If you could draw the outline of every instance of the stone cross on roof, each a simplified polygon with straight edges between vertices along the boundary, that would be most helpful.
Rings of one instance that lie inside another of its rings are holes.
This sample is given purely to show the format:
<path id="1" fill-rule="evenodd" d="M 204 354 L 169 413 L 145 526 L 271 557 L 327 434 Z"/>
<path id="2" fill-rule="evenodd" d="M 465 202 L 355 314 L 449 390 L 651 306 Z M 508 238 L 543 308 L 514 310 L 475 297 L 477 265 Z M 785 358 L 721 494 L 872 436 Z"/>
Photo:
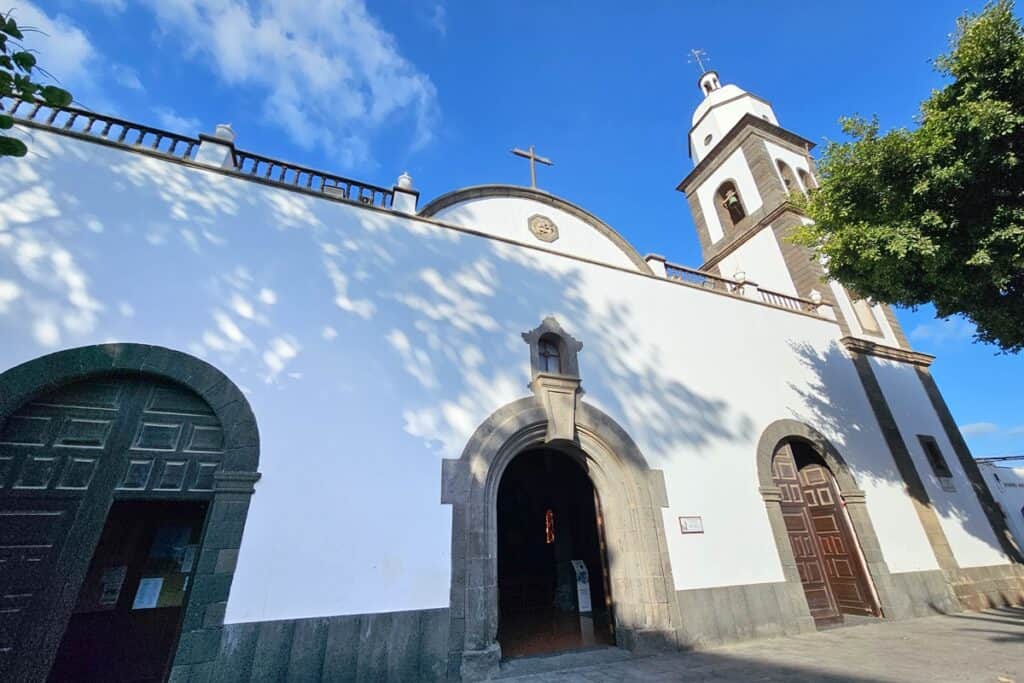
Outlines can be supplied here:
<path id="1" fill-rule="evenodd" d="M 510 150 L 514 155 L 529 159 L 530 163 L 531 188 L 536 188 L 536 178 L 535 163 L 538 162 L 545 165 L 552 166 L 553 162 L 546 158 L 538 156 L 534 153 L 534 145 L 530 145 L 528 152 L 517 148 Z"/>

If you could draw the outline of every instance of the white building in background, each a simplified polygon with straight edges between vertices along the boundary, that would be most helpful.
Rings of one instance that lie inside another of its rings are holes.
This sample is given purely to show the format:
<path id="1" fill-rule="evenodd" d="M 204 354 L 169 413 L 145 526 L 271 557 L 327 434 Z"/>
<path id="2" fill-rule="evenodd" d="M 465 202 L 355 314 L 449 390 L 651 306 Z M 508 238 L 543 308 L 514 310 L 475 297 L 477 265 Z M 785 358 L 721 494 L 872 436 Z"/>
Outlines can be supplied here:
<path id="1" fill-rule="evenodd" d="M 1020 548 L 1024 548 L 1024 467 L 1019 466 L 1015 467 L 1002 465 L 989 461 L 980 461 L 979 466 L 985 482 L 1006 521 L 1006 524 Z"/>
<path id="2" fill-rule="evenodd" d="M 784 237 L 804 219 L 787 198 L 815 186 L 810 142 L 780 127 L 770 104 L 706 73 L 688 142 L 696 166 L 679 185 L 694 215 L 706 262 L 695 270 L 637 253 L 621 235 L 586 209 L 537 189 L 499 185 L 465 188 L 422 203 L 407 174 L 388 189 L 243 152 L 229 127 L 195 139 L 90 113 L 3 102 L 33 140 L 28 158 L 3 161 L 0 191 L 0 509 L 4 516 L 0 667 L 6 680 L 76 677 L 191 680 L 482 679 L 495 673 L 502 657 L 610 643 L 634 650 L 687 648 L 837 625 L 852 616 L 891 619 L 1019 601 L 1024 593 L 1020 555 L 928 370 L 932 357 L 911 349 L 888 307 L 852 296 Z"/>

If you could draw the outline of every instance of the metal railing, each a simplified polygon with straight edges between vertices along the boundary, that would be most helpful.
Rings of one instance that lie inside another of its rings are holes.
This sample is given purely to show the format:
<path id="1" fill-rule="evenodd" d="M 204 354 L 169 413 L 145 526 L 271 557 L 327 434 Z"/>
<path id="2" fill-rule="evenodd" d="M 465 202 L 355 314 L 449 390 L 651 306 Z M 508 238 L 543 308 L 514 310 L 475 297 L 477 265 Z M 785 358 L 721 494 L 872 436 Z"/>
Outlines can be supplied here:
<path id="1" fill-rule="evenodd" d="M 0 98 L 0 111 L 27 123 L 61 132 L 67 132 L 104 140 L 110 143 L 157 153 L 178 159 L 194 161 L 201 143 L 199 139 L 73 107 L 53 107 L 41 102 L 30 102 L 14 98 Z M 392 206 L 393 190 L 244 151 L 234 149 L 234 165 L 237 173 L 271 182 L 319 192 L 331 197 L 386 208 Z"/>
<path id="2" fill-rule="evenodd" d="M 702 288 L 710 289 L 740 298 L 748 298 L 778 308 L 829 317 L 827 313 L 822 312 L 821 306 L 828 306 L 824 304 L 818 304 L 813 301 L 762 288 L 752 282 L 743 282 L 710 274 L 704 271 L 665 262 L 666 278 Z"/>
<path id="3" fill-rule="evenodd" d="M 279 183 L 321 192 L 332 197 L 385 208 L 391 206 L 393 195 L 392 190 L 340 176 L 277 160 L 253 153 L 236 150 L 234 154 L 234 161 L 237 171 L 243 174 Z"/>
<path id="4" fill-rule="evenodd" d="M 771 305 L 783 308 L 806 312 L 814 312 L 819 305 L 810 300 L 788 295 L 758 287 L 758 290 L 762 301 Z"/>
<path id="5" fill-rule="evenodd" d="M 41 102 L 31 102 L 14 98 L 1 98 L 0 111 L 24 121 L 58 130 L 76 133 L 131 147 L 141 148 L 181 159 L 194 159 L 200 140 L 160 129 L 73 107 L 53 107 Z"/>
<path id="6" fill-rule="evenodd" d="M 674 264 L 666 263 L 665 266 L 667 278 L 684 282 L 692 285 L 736 295 L 742 294 L 742 283 L 710 274 L 706 272 Z"/>

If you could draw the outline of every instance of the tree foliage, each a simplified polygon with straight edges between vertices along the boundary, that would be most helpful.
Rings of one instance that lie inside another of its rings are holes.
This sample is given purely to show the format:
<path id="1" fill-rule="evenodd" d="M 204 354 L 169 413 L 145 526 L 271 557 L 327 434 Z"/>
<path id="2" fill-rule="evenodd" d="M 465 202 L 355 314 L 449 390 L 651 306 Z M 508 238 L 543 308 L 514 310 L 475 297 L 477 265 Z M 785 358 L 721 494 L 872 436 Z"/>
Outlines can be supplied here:
<path id="1" fill-rule="evenodd" d="M 6 15 L 0 15 L 0 101 L 8 98 L 15 97 L 28 101 L 40 101 L 52 106 L 68 106 L 72 101 L 72 95 L 64 89 L 51 85 L 41 83 L 36 80 L 36 74 L 49 75 L 38 65 L 34 52 L 23 47 L 24 32 L 33 30 L 19 27 L 13 16 L 13 11 L 9 11 Z M 24 142 L 18 138 L 0 133 L 0 156 L 23 156 L 28 152 Z M 0 112 L 0 131 L 10 130 L 14 125 L 14 120 L 10 115 Z"/>
<path id="2" fill-rule="evenodd" d="M 850 141 L 828 144 L 819 165 L 820 187 L 803 205 L 812 220 L 795 238 L 826 259 L 831 276 L 863 295 L 885 302 L 912 307 L 932 301 L 940 318 L 961 313 L 977 325 L 977 338 L 1012 353 L 1024 349 L 1024 30 L 1013 12 L 1013 0 L 1000 0 L 987 5 L 980 14 L 960 17 L 949 51 L 935 60 L 937 70 L 952 80 L 922 103 L 918 127 L 880 134 L 877 119 L 845 118 L 841 124 Z"/>

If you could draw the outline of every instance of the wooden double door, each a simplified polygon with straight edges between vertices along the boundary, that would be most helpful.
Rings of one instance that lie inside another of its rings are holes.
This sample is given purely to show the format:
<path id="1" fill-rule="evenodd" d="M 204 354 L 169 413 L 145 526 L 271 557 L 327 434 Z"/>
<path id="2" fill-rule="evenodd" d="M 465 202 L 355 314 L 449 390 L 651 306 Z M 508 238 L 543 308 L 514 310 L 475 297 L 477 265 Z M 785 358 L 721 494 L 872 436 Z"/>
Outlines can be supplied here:
<path id="1" fill-rule="evenodd" d="M 843 622 L 843 614 L 869 616 L 879 616 L 880 612 L 875 601 L 834 477 L 820 457 L 810 446 L 800 441 L 781 445 L 773 459 L 772 470 L 774 481 L 782 493 L 781 507 L 788 535 L 811 615 L 819 627 Z"/>
<path id="2" fill-rule="evenodd" d="M 214 475 L 223 457 L 223 429 L 208 405 L 192 392 L 175 384 L 142 377 L 112 376 L 70 384 L 35 399 L 7 417 L 0 430 L 0 681 L 44 681 L 73 613 L 85 612 L 80 590 L 92 586 L 106 593 L 97 610 L 105 618 L 121 607 L 132 611 L 134 594 L 145 579 L 161 581 L 155 610 L 172 598 L 176 606 L 183 606 L 188 585 L 172 585 L 171 578 L 184 583 L 185 571 L 133 578 L 131 562 L 114 559 L 102 566 L 90 567 L 113 506 L 119 501 L 168 501 L 201 506 L 212 498 Z M 177 620 L 172 619 L 170 640 L 158 642 L 155 678 L 162 678 L 165 661 L 177 637 Z M 188 524 L 171 516 L 163 526 L 188 527 L 197 538 L 203 520 L 188 509 Z M 161 529 L 155 520 L 138 551 L 148 553 Z M 109 676 L 75 675 L 74 680 L 118 680 Z M 108 637 L 104 642 L 115 650 L 120 640 Z M 196 538 L 181 543 L 182 553 Z M 132 675 L 129 680 L 143 680 L 148 677 Z"/>

